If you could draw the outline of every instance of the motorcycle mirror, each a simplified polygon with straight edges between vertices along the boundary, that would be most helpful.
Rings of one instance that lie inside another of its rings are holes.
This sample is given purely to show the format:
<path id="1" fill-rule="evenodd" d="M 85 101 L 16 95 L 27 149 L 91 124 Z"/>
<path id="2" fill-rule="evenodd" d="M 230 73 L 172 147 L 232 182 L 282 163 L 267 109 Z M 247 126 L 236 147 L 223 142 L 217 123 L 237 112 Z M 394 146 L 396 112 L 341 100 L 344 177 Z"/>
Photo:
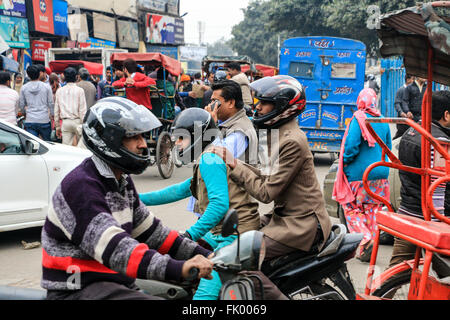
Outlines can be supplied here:
<path id="1" fill-rule="evenodd" d="M 239 222 L 238 219 L 238 215 L 236 210 L 234 209 L 230 209 L 225 216 L 222 228 L 222 233 L 221 233 L 223 237 L 227 237 L 237 232 Z"/>

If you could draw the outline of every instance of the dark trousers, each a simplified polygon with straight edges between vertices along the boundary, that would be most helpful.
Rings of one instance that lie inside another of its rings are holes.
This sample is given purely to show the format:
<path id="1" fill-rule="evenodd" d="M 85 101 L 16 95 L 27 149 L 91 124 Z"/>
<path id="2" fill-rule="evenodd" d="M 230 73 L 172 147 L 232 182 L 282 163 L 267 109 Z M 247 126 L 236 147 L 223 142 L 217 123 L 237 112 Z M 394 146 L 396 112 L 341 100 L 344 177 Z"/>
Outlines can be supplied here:
<path id="1" fill-rule="evenodd" d="M 398 124 L 397 126 L 397 130 L 396 134 L 393 138 L 393 140 L 396 140 L 397 138 L 401 138 L 406 131 L 410 128 L 410 126 L 402 124 Z"/>
<path id="2" fill-rule="evenodd" d="M 43 141 L 51 141 L 51 123 L 43 123 L 45 124 L 37 123 L 26 123 L 25 121 L 24 126 L 25 130 L 33 135 L 37 137 L 41 136 Z"/>
<path id="3" fill-rule="evenodd" d="M 112 282 L 97 282 L 91 284 L 80 290 L 72 291 L 57 291 L 49 290 L 47 294 L 47 300 L 163 300 L 162 298 L 150 296 L 140 291 L 138 287 L 134 285 L 130 287 Z"/>

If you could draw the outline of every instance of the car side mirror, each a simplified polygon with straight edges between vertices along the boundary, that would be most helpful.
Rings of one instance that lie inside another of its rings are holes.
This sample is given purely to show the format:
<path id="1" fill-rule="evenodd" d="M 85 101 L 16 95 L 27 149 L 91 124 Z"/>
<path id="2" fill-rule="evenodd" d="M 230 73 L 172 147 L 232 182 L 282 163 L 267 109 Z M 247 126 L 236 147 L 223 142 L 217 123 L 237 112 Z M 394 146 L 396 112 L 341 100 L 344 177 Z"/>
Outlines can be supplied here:
<path id="1" fill-rule="evenodd" d="M 39 150 L 40 146 L 38 142 L 32 140 L 28 140 L 28 138 L 25 142 L 25 154 L 30 155 L 37 154 Z"/>
<path id="2" fill-rule="evenodd" d="M 222 227 L 222 235 L 223 237 L 227 237 L 236 233 L 238 228 L 239 222 L 237 211 L 234 209 L 230 209 L 227 213 L 224 218 L 224 221 Z"/>

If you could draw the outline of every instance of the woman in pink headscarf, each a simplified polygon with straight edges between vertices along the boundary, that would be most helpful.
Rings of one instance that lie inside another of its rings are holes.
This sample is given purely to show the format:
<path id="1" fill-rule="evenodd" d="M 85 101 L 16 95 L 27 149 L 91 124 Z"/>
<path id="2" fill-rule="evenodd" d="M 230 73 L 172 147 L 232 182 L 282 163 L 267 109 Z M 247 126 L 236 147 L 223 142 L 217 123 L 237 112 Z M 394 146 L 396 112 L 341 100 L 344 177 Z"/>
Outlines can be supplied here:
<path id="1" fill-rule="evenodd" d="M 367 88 L 360 92 L 357 102 L 357 110 L 347 128 L 342 142 L 336 181 L 334 185 L 333 197 L 343 208 L 349 231 L 364 234 L 357 257 L 364 262 L 369 262 L 374 239 L 377 229 L 375 214 L 383 205 L 368 195 L 363 186 L 362 178 L 365 171 L 371 164 L 382 160 L 382 149 L 368 131 L 365 121 L 367 118 L 382 117 L 377 107 L 377 95 L 373 89 Z M 376 167 L 369 175 L 368 183 L 371 190 L 389 201 L 390 195 L 388 178 L 390 169 L 386 167 Z M 388 123 L 373 123 L 372 126 L 377 134 L 390 149 L 392 148 L 391 132 Z"/>

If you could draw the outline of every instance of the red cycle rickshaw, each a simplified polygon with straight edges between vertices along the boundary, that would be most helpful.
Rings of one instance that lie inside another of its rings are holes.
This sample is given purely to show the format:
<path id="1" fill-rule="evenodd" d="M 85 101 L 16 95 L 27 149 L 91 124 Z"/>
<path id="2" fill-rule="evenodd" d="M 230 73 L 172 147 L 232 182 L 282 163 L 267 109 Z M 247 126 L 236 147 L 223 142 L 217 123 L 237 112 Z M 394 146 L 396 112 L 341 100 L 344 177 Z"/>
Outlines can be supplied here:
<path id="1" fill-rule="evenodd" d="M 438 1 L 384 15 L 381 18 L 378 34 L 383 44 L 380 49 L 381 55 L 385 57 L 402 55 L 407 73 L 429 80 L 422 107 L 422 123 L 418 124 L 411 120 L 395 118 L 367 119 L 368 128 L 383 150 L 382 161 L 373 164 L 366 171 L 363 178 L 365 189 L 374 198 L 385 204 L 389 211 L 377 213 L 376 217 L 379 228 L 375 241 L 371 258 L 365 293 L 358 295 L 358 299 L 365 300 L 384 298 L 392 299 L 401 291 L 402 287 L 408 287 L 407 300 L 450 300 L 450 283 L 430 274 L 433 257 L 438 257 L 445 267 L 450 269 L 450 218 L 438 212 L 434 206 L 432 197 L 434 192 L 439 185 L 450 181 L 450 157 L 447 146 L 435 139 L 431 134 L 431 112 L 432 85 L 433 81 L 445 85 L 450 86 L 450 48 L 447 44 L 450 40 L 450 18 L 448 14 L 450 1 Z M 422 180 L 422 192 L 421 197 L 424 220 L 395 213 L 390 203 L 372 192 L 367 184 L 369 174 L 375 167 L 384 166 L 394 169 L 402 170 L 420 175 Z M 370 124 L 377 122 L 409 125 L 422 135 L 422 148 L 421 169 L 403 165 L 376 134 Z M 379 244 L 379 238 L 381 230 L 407 241 L 417 246 L 415 260 L 406 261 L 385 271 L 378 278 L 373 279 Z M 431 145 L 439 156 L 434 157 L 432 166 Z M 447 15 L 438 12 L 447 9 Z M 423 250 L 425 258 L 420 258 Z M 386 155 L 390 161 L 384 161 Z M 436 179 L 432 184 L 432 177 Z M 440 158 L 440 164 L 436 161 Z"/>

